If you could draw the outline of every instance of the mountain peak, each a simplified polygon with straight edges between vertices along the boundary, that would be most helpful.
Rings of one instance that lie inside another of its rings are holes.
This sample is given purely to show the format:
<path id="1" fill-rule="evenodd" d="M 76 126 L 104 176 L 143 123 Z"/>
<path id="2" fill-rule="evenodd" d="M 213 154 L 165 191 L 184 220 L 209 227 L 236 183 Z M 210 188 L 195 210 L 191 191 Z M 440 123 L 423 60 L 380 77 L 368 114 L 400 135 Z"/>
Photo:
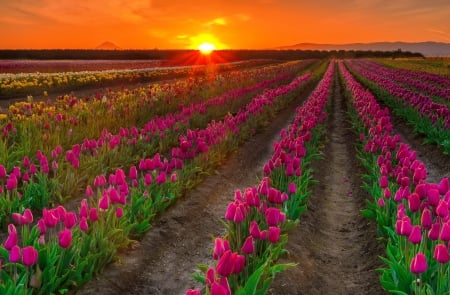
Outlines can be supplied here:
<path id="1" fill-rule="evenodd" d="M 109 41 L 105 41 L 96 47 L 95 49 L 100 50 L 117 50 L 121 49 L 120 47 L 113 43 Z"/>

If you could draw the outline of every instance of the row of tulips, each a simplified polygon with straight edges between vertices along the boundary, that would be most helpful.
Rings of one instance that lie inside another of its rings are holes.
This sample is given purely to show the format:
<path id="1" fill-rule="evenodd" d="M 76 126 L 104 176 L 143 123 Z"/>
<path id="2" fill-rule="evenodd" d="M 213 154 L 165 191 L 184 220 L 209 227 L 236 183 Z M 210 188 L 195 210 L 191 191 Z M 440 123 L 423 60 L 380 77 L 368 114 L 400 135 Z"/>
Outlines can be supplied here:
<path id="1" fill-rule="evenodd" d="M 441 123 L 445 128 L 450 129 L 450 112 L 447 105 L 433 101 L 431 96 L 413 91 L 396 83 L 388 75 L 387 68 L 380 68 L 376 69 L 372 67 L 367 67 L 367 65 L 361 61 L 351 60 L 346 63 L 355 71 L 365 78 L 368 79 L 374 83 L 379 87 L 386 90 L 391 96 L 400 98 L 405 104 L 412 107 L 418 111 L 422 116 L 427 117 L 435 124 Z"/>
<path id="2" fill-rule="evenodd" d="M 120 167 L 107 176 L 103 174 L 96 176 L 93 185 L 86 188 L 87 199 L 83 199 L 78 210 L 70 211 L 61 206 L 51 209 L 43 209 L 41 218 L 34 222 L 29 210 L 13 214 L 16 225 L 10 224 L 8 228 L 8 236 L 0 250 L 2 256 L 3 264 L 0 274 L 0 289 L 2 294 L 45 294 L 66 292 L 67 288 L 75 288 L 88 280 L 106 264 L 112 260 L 117 250 L 129 244 L 129 238 L 139 235 L 149 228 L 152 217 L 169 205 L 174 198 L 180 196 L 182 191 L 198 173 L 219 161 L 236 143 L 249 135 L 246 130 L 259 127 L 273 115 L 273 110 L 288 102 L 302 87 L 311 75 L 307 74 L 296 78 L 289 84 L 264 92 L 238 111 L 236 115 L 229 115 L 222 121 L 216 122 L 212 121 L 205 130 L 189 130 L 180 140 L 179 147 L 172 149 L 172 158 L 157 155 L 141 159 L 138 166 L 132 166 L 127 174 Z M 193 160 L 188 156 L 184 157 L 184 153 L 194 149 L 196 155 Z"/>
<path id="3" fill-rule="evenodd" d="M 146 68 L 101 70 L 70 72 L 46 73 L 0 73 L 0 97 L 13 97 L 31 94 L 41 94 L 45 92 L 50 92 L 68 90 L 77 87 L 94 86 L 99 84 L 108 85 L 115 83 L 144 82 L 190 76 L 201 75 L 205 75 L 209 70 L 208 66 L 200 65 L 193 66 L 159 67 L 161 66 Z M 245 61 L 236 63 L 216 64 L 216 70 L 225 71 L 234 68 L 238 69 L 247 67 L 250 64 L 255 66 L 267 64 L 268 61 L 261 60 L 257 61 Z"/>
<path id="4" fill-rule="evenodd" d="M 120 165 L 127 167 L 133 163 L 133 159 L 158 152 L 166 152 L 177 140 L 176 134 L 185 131 L 189 128 L 203 128 L 202 122 L 217 119 L 226 114 L 225 110 L 233 110 L 247 101 L 245 97 L 268 87 L 273 84 L 286 80 L 290 76 L 285 74 L 270 80 L 266 80 L 251 86 L 235 90 L 199 103 L 192 103 L 187 106 L 182 106 L 179 112 L 171 113 L 161 117 L 157 116 L 152 119 L 140 129 L 136 127 L 128 128 L 121 128 L 118 134 L 112 134 L 105 129 L 99 139 L 85 139 L 82 144 L 76 144 L 66 151 L 59 145 L 51 151 L 51 167 L 48 159 L 43 153 L 37 152 L 35 161 L 25 156 L 21 165 L 14 166 L 8 174 L 4 165 L 0 165 L 0 193 L 3 197 L 1 203 L 0 215 L 2 223 L 13 212 L 31 208 L 36 212 L 49 205 L 50 202 L 58 202 L 57 196 L 73 196 L 80 192 L 80 185 L 86 185 L 87 176 L 101 173 L 106 165 L 114 167 Z M 92 167 L 94 161 L 98 168 Z M 210 109 L 217 109 L 223 112 L 218 112 Z M 41 189 L 40 193 L 35 191 Z M 191 155 L 195 155 L 192 150 Z"/>
<path id="5" fill-rule="evenodd" d="M 265 176 L 257 187 L 248 187 L 244 191 L 236 190 L 234 200 L 228 206 L 225 213 L 225 222 L 227 231 L 224 237 L 215 238 L 212 254 L 213 266 L 200 266 L 204 274 L 196 274 L 197 279 L 205 285 L 205 292 L 212 295 L 247 294 L 265 294 L 275 274 L 294 265 L 290 264 L 277 264 L 277 259 L 282 255 L 287 238 L 287 230 L 296 224 L 301 214 L 306 208 L 306 200 L 311 180 L 309 163 L 318 156 L 319 136 L 324 132 L 318 127 L 326 118 L 325 108 L 330 95 L 334 72 L 334 62 L 331 62 L 323 78 L 305 103 L 296 109 L 296 117 L 287 129 L 282 131 L 280 141 L 274 143 L 274 151 L 272 156 L 265 165 L 263 171 Z M 199 289 L 189 289 L 186 294 L 193 295 L 201 293 Z"/>
<path id="6" fill-rule="evenodd" d="M 437 99 L 441 98 L 450 103 L 450 78 L 424 72 L 410 71 L 402 69 L 395 69 L 387 67 L 375 62 L 367 60 L 364 60 L 360 62 L 363 67 L 372 72 L 383 76 L 390 79 L 395 82 L 410 89 L 432 97 Z"/>
<path id="7" fill-rule="evenodd" d="M 34 102 L 33 100 L 19 102 L 11 105 L 6 118 L 0 121 L 0 131 L 2 135 L 0 141 L 0 163 L 11 161 L 20 161 L 20 151 L 23 156 L 33 154 L 39 149 L 49 156 L 51 150 L 57 145 L 61 145 L 65 148 L 81 143 L 85 138 L 99 137 L 104 127 L 114 133 L 118 133 L 121 127 L 141 126 L 147 122 L 147 117 L 160 116 L 178 111 L 180 106 L 185 106 L 191 103 L 198 103 L 210 97 L 220 95 L 230 90 L 251 85 L 261 81 L 274 78 L 288 72 L 295 72 L 295 68 L 306 66 L 307 62 L 296 62 L 241 71 L 230 71 L 215 74 L 212 79 L 205 76 L 200 76 L 163 83 L 147 85 L 130 90 L 122 89 L 80 98 L 69 95 L 62 96 L 55 100 Z M 14 153 L 8 152 L 8 149 L 15 149 Z"/>
<path id="8" fill-rule="evenodd" d="M 448 177 L 444 177 L 437 184 L 427 181 L 427 169 L 425 164 L 418 159 L 415 151 L 400 140 L 400 136 L 394 133 L 388 109 L 383 109 L 377 102 L 375 97 L 360 84 L 356 80 L 341 62 L 339 67 L 341 71 L 352 111 L 352 116 L 355 127 L 360 134 L 360 158 L 367 171 L 365 187 L 373 197 L 373 201 L 368 203 L 368 209 L 363 211 L 364 215 L 377 221 L 379 225 L 379 234 L 386 240 L 386 257 L 382 259 L 386 264 L 386 268 L 381 270 L 381 284 L 389 293 L 404 294 L 450 294 L 450 218 L 450 194 Z"/>
<path id="9" fill-rule="evenodd" d="M 414 127 L 414 132 L 425 135 L 425 142 L 436 144 L 442 149 L 445 154 L 450 154 L 450 112 L 447 105 L 435 103 L 431 98 L 422 94 L 413 92 L 398 85 L 388 79 L 371 72 L 362 67 L 358 61 L 353 60 L 346 63 L 361 83 L 369 87 L 376 95 L 380 99 L 398 116 Z"/>

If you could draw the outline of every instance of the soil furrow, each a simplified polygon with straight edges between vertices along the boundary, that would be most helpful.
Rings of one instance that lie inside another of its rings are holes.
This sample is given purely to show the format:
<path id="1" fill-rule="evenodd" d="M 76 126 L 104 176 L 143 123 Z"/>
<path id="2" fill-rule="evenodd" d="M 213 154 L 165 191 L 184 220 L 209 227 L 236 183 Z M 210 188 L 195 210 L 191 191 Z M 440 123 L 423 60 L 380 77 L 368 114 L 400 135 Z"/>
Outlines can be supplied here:
<path id="1" fill-rule="evenodd" d="M 324 159 L 314 165 L 314 178 L 320 182 L 313 187 L 313 192 L 308 201 L 308 211 L 301 217 L 301 221 L 297 228 L 289 234 L 289 241 L 287 245 L 288 257 L 282 259 L 279 263 L 294 262 L 298 265 L 276 276 L 269 293 L 273 295 L 281 294 L 384 294 L 380 286 L 376 269 L 381 265 L 377 255 L 382 254 L 382 247 L 376 241 L 376 225 L 363 218 L 359 211 L 365 207 L 364 199 L 369 196 L 361 189 L 360 168 L 355 157 L 356 152 L 353 144 L 355 137 L 346 121 L 345 102 L 336 76 L 330 114 L 327 125 L 327 133 L 324 151 Z"/>
<path id="2" fill-rule="evenodd" d="M 226 207 L 233 197 L 235 189 L 243 189 L 257 184 L 257 178 L 262 176 L 262 167 L 271 155 L 273 142 L 278 139 L 281 129 L 286 127 L 292 120 L 295 114 L 295 108 L 311 92 L 309 88 L 287 108 L 279 114 L 275 120 L 262 132 L 255 135 L 250 141 L 243 145 L 231 159 L 213 175 L 208 176 L 205 180 L 170 208 L 159 218 L 155 222 L 152 228 L 134 250 L 124 253 L 119 261 L 108 266 L 103 273 L 89 282 L 74 294 L 184 294 L 189 287 L 200 287 L 192 277 L 198 263 L 209 263 L 211 259 L 211 250 L 213 246 L 213 237 L 223 235 L 224 227 L 220 220 L 224 215 Z"/>

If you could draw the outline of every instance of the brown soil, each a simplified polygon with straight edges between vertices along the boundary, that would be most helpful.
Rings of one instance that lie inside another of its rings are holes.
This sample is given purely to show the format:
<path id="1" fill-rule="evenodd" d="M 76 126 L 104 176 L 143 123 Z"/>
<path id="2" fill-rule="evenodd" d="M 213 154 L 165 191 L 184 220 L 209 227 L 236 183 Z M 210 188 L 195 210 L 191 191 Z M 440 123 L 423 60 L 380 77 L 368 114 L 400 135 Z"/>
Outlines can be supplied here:
<path id="1" fill-rule="evenodd" d="M 327 133 L 325 147 L 323 153 L 324 158 L 312 166 L 315 170 L 314 178 L 320 182 L 313 187 L 313 192 L 308 201 L 308 210 L 301 218 L 300 223 L 294 231 L 290 233 L 287 248 L 289 255 L 279 261 L 280 263 L 295 262 L 297 266 L 277 275 L 269 291 L 271 295 L 286 294 L 385 294 L 380 286 L 376 269 L 382 266 L 377 256 L 383 253 L 383 246 L 376 241 L 376 225 L 361 216 L 360 210 L 365 208 L 365 199 L 370 197 L 361 187 L 362 183 L 360 177 L 362 170 L 355 157 L 355 149 L 353 145 L 356 139 L 348 124 L 345 112 L 345 102 L 340 90 L 340 86 L 336 79 L 331 105 L 331 110 L 327 125 Z"/>

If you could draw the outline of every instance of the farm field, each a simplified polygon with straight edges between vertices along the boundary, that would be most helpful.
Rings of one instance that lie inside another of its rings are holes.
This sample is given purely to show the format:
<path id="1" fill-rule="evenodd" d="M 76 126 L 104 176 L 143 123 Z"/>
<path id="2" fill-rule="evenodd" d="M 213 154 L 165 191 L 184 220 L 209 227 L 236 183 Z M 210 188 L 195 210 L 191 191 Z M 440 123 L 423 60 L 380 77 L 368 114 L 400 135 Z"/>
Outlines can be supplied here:
<path id="1" fill-rule="evenodd" d="M 0 294 L 332 294 L 420 294 L 450 294 L 450 79 L 443 63 L 432 60 L 415 61 L 384 59 L 341 59 L 328 58 L 284 61 L 273 59 L 246 60 L 238 62 L 161 68 L 157 62 L 113 61 L 17 63 L 8 74 L 0 74 L 0 223 Z"/>

